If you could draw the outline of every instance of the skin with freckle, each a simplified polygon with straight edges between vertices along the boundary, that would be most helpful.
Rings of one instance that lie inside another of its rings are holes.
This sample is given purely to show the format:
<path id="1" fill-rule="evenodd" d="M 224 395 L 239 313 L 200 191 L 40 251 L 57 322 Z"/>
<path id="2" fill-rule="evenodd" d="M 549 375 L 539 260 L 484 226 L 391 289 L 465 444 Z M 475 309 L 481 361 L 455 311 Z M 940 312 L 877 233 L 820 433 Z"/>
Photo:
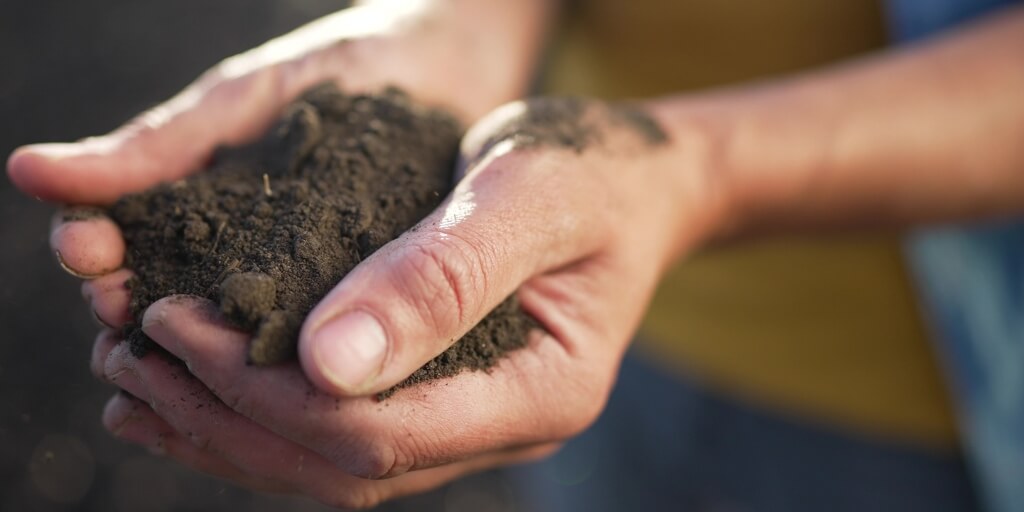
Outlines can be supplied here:
<path id="1" fill-rule="evenodd" d="M 291 105 L 263 139 L 247 147 L 221 151 L 208 171 L 119 200 L 110 210 L 111 217 L 121 226 L 128 247 L 126 264 L 137 275 L 129 281 L 131 314 L 137 321 L 148 306 L 160 298 L 175 294 L 197 295 L 219 301 L 222 314 L 237 327 L 253 334 L 248 357 L 255 364 L 270 364 L 294 358 L 299 328 L 308 311 L 359 262 L 406 230 L 439 205 L 452 187 L 451 175 L 461 133 L 458 124 L 446 114 L 413 106 L 405 95 L 393 89 L 377 95 L 346 96 L 330 85 L 312 89 Z M 505 302 L 453 347 L 430 362 L 401 385 L 452 375 L 465 368 L 481 369 L 490 367 L 506 352 L 523 346 L 533 321 L 521 311 L 514 297 Z M 143 355 L 151 342 L 139 329 L 129 325 L 127 337 L 137 355 Z"/>

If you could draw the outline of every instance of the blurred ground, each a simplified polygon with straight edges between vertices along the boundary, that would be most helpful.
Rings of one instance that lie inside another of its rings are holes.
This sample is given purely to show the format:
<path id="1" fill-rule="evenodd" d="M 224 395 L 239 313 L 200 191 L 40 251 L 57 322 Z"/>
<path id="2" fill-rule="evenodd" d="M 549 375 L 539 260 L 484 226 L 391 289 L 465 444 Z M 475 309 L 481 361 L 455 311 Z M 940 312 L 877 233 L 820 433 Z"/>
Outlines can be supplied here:
<path id="1" fill-rule="evenodd" d="M 0 350 L 0 511 L 104 511 L 323 510 L 308 501 L 258 496 L 201 476 L 114 440 L 101 427 L 98 414 L 113 389 L 93 380 L 87 366 L 93 336 L 98 329 L 80 300 L 77 281 L 59 271 L 45 239 L 53 207 L 19 196 L 6 179 L 0 179 Z M 65 141 L 108 131 L 138 112 L 171 95 L 220 58 L 233 54 L 340 7 L 342 2 L 323 0 L 180 0 L 173 2 L 142 2 L 131 0 L 6 0 L 0 26 L 0 154 L 6 155 L 21 144 L 43 141 Z M 483 475 L 413 500 L 387 506 L 383 510 L 515 510 L 510 490 L 494 475 Z"/>

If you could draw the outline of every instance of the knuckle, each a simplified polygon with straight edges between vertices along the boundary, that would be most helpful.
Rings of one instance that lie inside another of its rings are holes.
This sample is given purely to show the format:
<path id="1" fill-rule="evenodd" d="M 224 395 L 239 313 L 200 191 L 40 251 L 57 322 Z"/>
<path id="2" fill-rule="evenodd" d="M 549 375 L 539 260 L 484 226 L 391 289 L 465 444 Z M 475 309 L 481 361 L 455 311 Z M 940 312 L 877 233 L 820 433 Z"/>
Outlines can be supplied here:
<path id="1" fill-rule="evenodd" d="M 577 436 L 592 425 L 596 421 L 604 407 L 604 401 L 596 400 L 598 401 L 589 401 L 584 405 L 580 407 L 578 413 L 571 416 L 566 424 L 566 428 L 561 437 L 563 439 L 568 439 Z"/>
<path id="2" fill-rule="evenodd" d="M 472 298 L 484 294 L 486 285 L 482 261 L 479 250 L 459 238 L 445 235 L 426 242 L 417 242 L 409 245 L 404 259 L 405 271 L 397 274 L 402 277 L 402 282 L 398 284 L 408 292 L 406 296 L 415 310 L 419 312 L 427 324 L 433 326 L 438 333 L 446 333 L 456 329 L 478 312 L 471 309 L 476 302 Z"/>
<path id="3" fill-rule="evenodd" d="M 416 465 L 416 460 L 411 451 L 403 449 L 401 445 L 397 443 L 389 444 L 389 460 L 386 468 L 382 467 L 378 469 L 385 469 L 377 478 L 393 478 L 404 474 L 410 471 Z"/>
<path id="4" fill-rule="evenodd" d="M 374 480 L 392 478 L 406 473 L 416 466 L 418 452 L 415 445 L 404 445 L 401 441 L 417 439 L 413 432 L 385 427 L 372 421 L 366 422 L 354 419 L 345 432 L 337 433 L 331 440 L 320 445 L 326 449 L 320 451 L 321 455 L 345 472 L 363 479 Z"/>
<path id="5" fill-rule="evenodd" d="M 382 439 L 367 439 L 357 440 L 350 437 L 346 442 L 342 442 L 333 449 L 329 459 L 346 472 L 363 479 L 375 480 L 394 476 L 398 460 L 397 453 L 392 444 Z"/>
<path id="6" fill-rule="evenodd" d="M 585 371 L 562 376 L 561 380 L 564 400 L 562 402 L 564 406 L 555 415 L 551 417 L 553 430 L 548 441 L 563 441 L 579 435 L 593 424 L 604 410 L 614 381 L 614 372 L 603 371 Z"/>
<path id="7" fill-rule="evenodd" d="M 335 490 L 326 497 L 319 500 L 330 507 L 348 510 L 365 510 L 373 508 L 380 504 L 383 500 L 379 493 L 374 491 L 372 486 L 368 485 L 359 485 L 352 488 L 348 488 Z"/>
<path id="8" fill-rule="evenodd" d="M 212 389 L 213 393 L 230 409 L 247 418 L 253 418 L 257 410 L 255 403 L 255 399 L 241 386 L 229 383 L 221 385 L 216 388 Z"/>
<path id="9" fill-rule="evenodd" d="M 568 439 L 577 436 L 592 425 L 598 418 L 604 409 L 607 399 L 606 393 L 596 398 L 592 390 L 583 395 L 578 394 L 579 398 L 575 402 L 575 406 L 568 408 L 571 412 L 565 416 L 563 423 L 563 428 L 558 438 L 563 439 Z"/>

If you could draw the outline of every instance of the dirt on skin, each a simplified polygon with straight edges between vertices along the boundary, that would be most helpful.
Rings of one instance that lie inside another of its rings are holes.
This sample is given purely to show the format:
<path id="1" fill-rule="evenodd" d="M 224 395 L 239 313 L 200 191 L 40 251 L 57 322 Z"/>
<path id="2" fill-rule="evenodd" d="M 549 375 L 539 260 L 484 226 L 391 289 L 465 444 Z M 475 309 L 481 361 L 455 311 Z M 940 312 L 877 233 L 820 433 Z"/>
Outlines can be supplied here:
<path id="1" fill-rule="evenodd" d="M 659 123 L 640 106 L 630 103 L 607 103 L 588 98 L 571 97 L 540 97 L 527 100 L 521 112 L 507 120 L 490 135 L 483 145 L 479 156 L 486 154 L 489 149 L 500 142 L 511 141 L 516 148 L 525 148 L 539 145 L 566 149 L 581 153 L 590 146 L 604 144 L 615 128 L 623 128 L 638 138 L 647 148 L 666 144 L 670 139 Z"/>
<path id="2" fill-rule="evenodd" d="M 363 259 L 408 229 L 439 205 L 450 190 L 461 128 L 448 114 L 415 106 L 405 94 L 393 88 L 375 95 L 346 95 L 327 85 L 312 89 L 288 107 L 284 114 L 263 139 L 242 148 L 220 150 L 206 171 L 119 200 L 108 213 L 121 226 L 127 245 L 126 266 L 136 273 L 130 283 L 130 311 L 137 324 L 146 308 L 158 299 L 175 294 L 189 294 L 218 301 L 225 317 L 234 325 L 253 334 L 248 361 L 259 366 L 294 359 L 301 322 L 314 305 Z M 398 387 L 455 374 L 465 369 L 488 369 L 509 351 L 523 347 L 535 321 L 524 313 L 513 296 L 501 304 L 472 330 Z M 135 324 L 125 330 L 134 354 L 141 357 L 153 344 Z"/>

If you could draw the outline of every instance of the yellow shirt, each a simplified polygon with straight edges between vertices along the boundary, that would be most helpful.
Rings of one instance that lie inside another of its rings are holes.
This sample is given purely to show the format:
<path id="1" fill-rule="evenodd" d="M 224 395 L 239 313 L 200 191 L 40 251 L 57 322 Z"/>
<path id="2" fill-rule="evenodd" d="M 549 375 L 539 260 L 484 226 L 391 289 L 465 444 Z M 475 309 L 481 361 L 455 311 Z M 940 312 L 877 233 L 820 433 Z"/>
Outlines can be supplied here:
<path id="1" fill-rule="evenodd" d="M 946 447 L 955 445 L 957 437 L 948 397 L 917 313 L 913 291 L 909 285 L 896 234 L 780 239 L 756 242 L 696 255 L 666 276 L 643 327 L 644 349 L 711 386 L 737 397 L 823 423 L 883 437 Z M 812 67 L 884 46 L 884 28 L 877 3 L 866 0 L 730 0 L 726 1 L 592 0 L 571 3 L 545 73 L 545 92 L 588 95 L 611 99 L 650 96 L 758 78 Z"/>

